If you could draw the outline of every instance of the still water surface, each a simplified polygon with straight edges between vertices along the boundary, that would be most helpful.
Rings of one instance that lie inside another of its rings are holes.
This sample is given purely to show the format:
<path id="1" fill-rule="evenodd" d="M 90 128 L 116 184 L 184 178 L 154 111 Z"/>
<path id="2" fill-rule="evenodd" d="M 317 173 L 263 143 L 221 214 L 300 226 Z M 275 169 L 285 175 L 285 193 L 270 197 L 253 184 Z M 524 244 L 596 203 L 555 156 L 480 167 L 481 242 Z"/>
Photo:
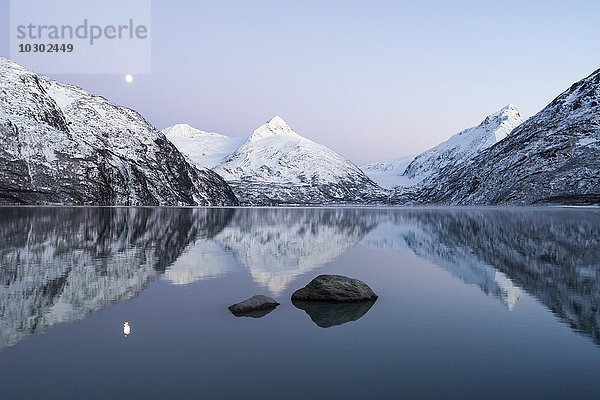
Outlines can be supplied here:
<path id="1" fill-rule="evenodd" d="M 229 209 L 104 208 L 0 208 L 0 399 L 112 399 L 242 398 L 273 399 L 318 398 L 366 399 L 429 398 L 491 399 L 524 398 L 531 399 L 600 398 L 600 211 L 592 209 Z M 381 296 L 372 307 L 332 306 L 299 310 L 291 304 L 290 294 L 321 273 L 339 273 L 363 280 Z M 267 294 L 283 304 L 262 318 L 233 317 L 226 306 L 256 294 Z"/>

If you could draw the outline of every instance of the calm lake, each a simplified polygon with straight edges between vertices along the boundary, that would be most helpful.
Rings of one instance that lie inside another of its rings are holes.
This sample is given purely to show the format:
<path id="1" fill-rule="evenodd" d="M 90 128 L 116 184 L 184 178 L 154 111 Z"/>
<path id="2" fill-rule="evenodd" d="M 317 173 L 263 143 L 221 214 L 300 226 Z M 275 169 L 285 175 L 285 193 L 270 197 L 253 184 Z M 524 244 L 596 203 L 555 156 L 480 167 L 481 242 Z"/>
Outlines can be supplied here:
<path id="1" fill-rule="evenodd" d="M 526 208 L 380 209 L 376 208 L 258 209 L 5 207 L 0 208 L 0 378 L 2 399 L 164 399 L 194 398 L 217 399 L 422 399 L 599 399 L 600 391 L 600 209 Z M 372 306 L 336 305 L 299 309 L 290 302 L 291 293 L 322 273 L 342 274 L 365 281 L 380 297 Z M 256 294 L 266 294 L 282 304 L 262 318 L 234 317 L 226 307 Z"/>

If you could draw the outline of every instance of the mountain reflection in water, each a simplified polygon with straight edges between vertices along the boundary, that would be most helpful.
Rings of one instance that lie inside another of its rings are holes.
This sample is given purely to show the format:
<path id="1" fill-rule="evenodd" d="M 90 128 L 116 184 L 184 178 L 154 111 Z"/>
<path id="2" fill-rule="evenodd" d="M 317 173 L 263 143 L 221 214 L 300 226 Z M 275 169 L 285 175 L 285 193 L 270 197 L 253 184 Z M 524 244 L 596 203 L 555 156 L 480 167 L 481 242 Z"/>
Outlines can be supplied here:
<path id="1" fill-rule="evenodd" d="M 231 273 L 248 273 L 250 278 L 273 295 L 278 296 L 300 276 L 311 273 L 358 245 L 374 249 L 410 252 L 447 271 L 462 282 L 476 285 L 485 293 L 513 309 L 524 291 L 534 297 L 574 330 L 600 344 L 600 212 L 593 210 L 552 209 L 358 209 L 352 208 L 274 209 L 110 208 L 0 207 L 0 347 L 11 346 L 25 337 L 55 324 L 79 319 L 110 304 L 136 296 L 160 275 L 173 284 L 185 284 L 205 279 L 223 277 Z M 305 310 L 318 325 L 331 326 L 357 319 L 367 312 L 362 310 L 328 314 L 326 310 Z"/>

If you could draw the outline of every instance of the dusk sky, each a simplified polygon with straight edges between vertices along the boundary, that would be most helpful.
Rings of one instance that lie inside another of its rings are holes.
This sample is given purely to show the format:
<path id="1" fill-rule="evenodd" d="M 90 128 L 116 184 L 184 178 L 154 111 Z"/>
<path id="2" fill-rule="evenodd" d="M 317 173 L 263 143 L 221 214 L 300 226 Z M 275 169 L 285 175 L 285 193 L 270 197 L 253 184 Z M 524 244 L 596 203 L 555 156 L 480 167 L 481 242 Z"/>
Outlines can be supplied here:
<path id="1" fill-rule="evenodd" d="M 273 115 L 280 115 L 300 134 L 328 146 L 359 164 L 421 152 L 465 128 L 478 124 L 487 115 L 510 103 L 516 104 L 525 118 L 531 116 L 573 83 L 600 67 L 599 1 L 478 1 L 379 1 L 375 2 L 353 1 L 152 1 L 152 74 L 134 76 L 133 83 L 127 84 L 122 75 L 51 75 L 55 79 L 80 86 L 138 111 L 160 129 L 182 121 L 201 129 L 236 136 L 245 136 Z M 1 0 L 1 37 L 8 38 L 9 0 Z M 0 54 L 9 57 L 9 40 L 1 40 Z"/>

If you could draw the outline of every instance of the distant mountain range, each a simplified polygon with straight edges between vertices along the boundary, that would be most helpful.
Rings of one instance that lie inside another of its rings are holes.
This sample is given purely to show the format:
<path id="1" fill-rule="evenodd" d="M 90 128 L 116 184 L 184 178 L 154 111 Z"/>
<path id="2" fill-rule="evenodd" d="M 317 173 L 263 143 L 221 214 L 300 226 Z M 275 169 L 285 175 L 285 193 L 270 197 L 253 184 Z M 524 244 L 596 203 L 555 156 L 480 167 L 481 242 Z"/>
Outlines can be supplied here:
<path id="1" fill-rule="evenodd" d="M 184 124 L 175 125 L 160 132 L 136 112 L 69 85 L 62 84 L 28 70 L 0 56 L 0 204 L 211 205 L 407 205 L 600 204 L 600 70 L 572 86 L 536 115 L 524 122 L 515 106 L 509 105 L 485 118 L 480 125 L 460 132 L 422 154 L 364 165 L 362 169 L 341 155 L 296 133 L 279 117 L 274 117 L 244 139 L 206 132 Z"/>

